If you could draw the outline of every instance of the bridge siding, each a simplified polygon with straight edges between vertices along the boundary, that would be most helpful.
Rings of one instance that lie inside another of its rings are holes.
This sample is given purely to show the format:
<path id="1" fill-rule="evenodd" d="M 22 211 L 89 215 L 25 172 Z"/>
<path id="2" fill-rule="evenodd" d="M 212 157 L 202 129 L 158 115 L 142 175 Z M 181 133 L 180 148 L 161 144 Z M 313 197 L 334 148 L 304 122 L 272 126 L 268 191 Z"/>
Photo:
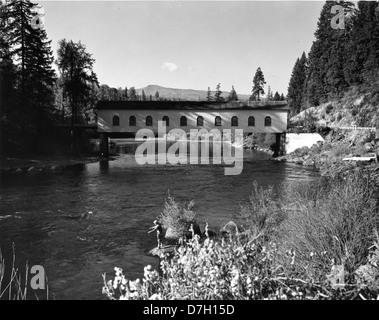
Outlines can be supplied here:
<path id="1" fill-rule="evenodd" d="M 188 132 L 191 129 L 198 129 L 203 128 L 210 130 L 214 128 L 223 129 L 242 129 L 246 132 L 280 133 L 285 132 L 287 128 L 287 109 L 280 110 L 276 109 L 270 110 L 248 110 L 244 109 L 238 110 L 139 110 L 135 110 L 97 110 L 98 120 L 98 130 L 100 133 L 111 132 L 136 132 L 141 129 L 145 128 L 149 128 L 157 134 L 158 128 L 158 120 L 162 120 L 164 116 L 169 116 L 169 124 L 167 131 L 176 128 L 180 128 Z M 147 116 L 153 117 L 153 127 L 146 127 L 145 120 Z M 136 116 L 136 127 L 129 127 L 129 116 Z M 112 122 L 113 116 L 119 116 L 120 120 L 120 126 L 112 126 Z M 255 127 L 248 127 L 248 120 L 249 116 L 255 116 Z M 187 117 L 187 127 L 180 127 L 180 119 L 183 115 Z M 201 115 L 204 119 L 204 127 L 197 127 L 197 117 Z M 237 116 L 239 127 L 231 127 L 231 120 L 233 116 Z M 269 127 L 264 127 L 264 120 L 266 116 L 270 116 L 272 125 Z M 222 119 L 222 126 L 215 127 L 215 116 L 220 116 Z"/>

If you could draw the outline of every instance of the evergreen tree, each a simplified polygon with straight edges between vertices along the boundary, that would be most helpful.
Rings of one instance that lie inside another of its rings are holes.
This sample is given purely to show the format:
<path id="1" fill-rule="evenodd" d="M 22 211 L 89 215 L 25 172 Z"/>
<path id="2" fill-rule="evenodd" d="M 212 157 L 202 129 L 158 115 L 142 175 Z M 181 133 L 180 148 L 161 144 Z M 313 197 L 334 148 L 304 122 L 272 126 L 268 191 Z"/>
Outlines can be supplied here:
<path id="1" fill-rule="evenodd" d="M 143 101 L 147 101 L 147 98 L 145 93 L 143 89 L 141 95 L 142 93 L 142 98 L 141 96 L 142 100 Z"/>
<path id="2" fill-rule="evenodd" d="M 116 100 L 120 101 L 123 101 L 124 99 L 123 89 L 120 87 L 117 89 L 118 95 L 118 99 Z"/>
<path id="3" fill-rule="evenodd" d="M 137 99 L 137 94 L 135 88 L 136 87 L 131 87 L 129 90 L 129 100 L 132 101 L 136 101 Z"/>
<path id="4" fill-rule="evenodd" d="M 346 46 L 351 28 L 351 21 L 350 17 L 353 10 L 353 5 L 351 2 L 337 1 L 327 1 L 322 8 L 318 22 L 317 29 L 315 33 L 316 41 L 314 41 L 309 54 L 309 65 L 307 81 L 307 93 L 308 101 L 313 105 L 317 105 L 328 97 L 328 93 L 336 93 L 345 89 L 348 85 L 345 76 L 344 64 L 346 57 Z M 335 5 L 341 5 L 345 11 L 345 29 L 333 29 L 331 26 L 331 8 Z"/>
<path id="5" fill-rule="evenodd" d="M 278 92 L 276 91 L 273 98 L 273 101 L 280 101 L 281 98 Z"/>
<path id="6" fill-rule="evenodd" d="M 296 115 L 301 111 L 304 100 L 305 94 L 305 89 L 307 73 L 307 59 L 304 51 L 300 59 L 298 58 L 294 66 L 290 80 L 289 84 L 287 97 L 288 97 L 289 104 L 291 115 Z"/>
<path id="7" fill-rule="evenodd" d="M 5 32 L 5 28 L 7 25 L 7 21 L 8 11 L 7 13 L 8 8 L 5 3 L 1 2 L 1 0 L 0 1 L 0 63 L 7 59 L 10 61 L 10 56 L 11 58 L 10 51 L 10 46 L 7 38 L 8 38 L 6 33 Z"/>
<path id="8" fill-rule="evenodd" d="M 212 101 L 213 97 L 212 99 L 210 87 L 208 87 L 206 101 Z"/>
<path id="9" fill-rule="evenodd" d="M 66 110 L 67 110 L 69 106 L 69 102 L 65 93 L 63 89 L 63 78 L 59 77 L 56 82 L 54 86 L 54 93 L 55 101 L 54 99 L 55 115 L 56 121 L 59 123 L 65 123 L 66 121 Z M 98 91 L 98 99 L 100 96 L 100 91 Z"/>
<path id="10" fill-rule="evenodd" d="M 265 94 L 264 89 L 264 84 L 266 84 L 263 73 L 260 67 L 259 67 L 256 72 L 254 77 L 253 82 L 252 94 L 250 99 L 254 101 L 260 101 L 260 96 Z"/>
<path id="11" fill-rule="evenodd" d="M 80 42 L 76 43 L 63 39 L 58 42 L 58 48 L 57 52 L 58 58 L 56 62 L 63 81 L 63 89 L 69 98 L 71 113 L 71 125 L 84 121 L 84 113 L 82 113 L 83 109 L 86 107 L 91 95 L 92 84 L 98 85 L 97 77 L 93 70 L 93 66 L 95 61 L 90 53 L 87 52 L 85 46 Z M 114 95 L 112 93 L 114 88 L 111 88 L 111 99 Z"/>
<path id="12" fill-rule="evenodd" d="M 117 101 L 118 99 L 118 90 L 115 88 L 110 88 L 110 101 Z"/>
<path id="13" fill-rule="evenodd" d="M 128 94 L 128 89 L 126 86 L 122 93 L 123 99 L 123 101 L 127 101 L 129 99 Z"/>
<path id="14" fill-rule="evenodd" d="M 269 101 L 273 101 L 273 94 L 271 90 L 270 86 L 268 86 L 268 90 L 266 100 Z"/>
<path id="15" fill-rule="evenodd" d="M 286 100 L 284 95 L 283 92 L 280 96 L 280 101 L 285 101 Z"/>
<path id="16" fill-rule="evenodd" d="M 214 100 L 219 102 L 224 101 L 224 99 L 222 96 L 221 98 L 222 92 L 220 89 L 221 84 L 219 82 L 218 85 L 217 84 L 215 93 L 214 97 Z"/>
<path id="17" fill-rule="evenodd" d="M 35 4 L 28 0 L 12 0 L 1 6 L 0 29 L 0 58 L 3 62 L 10 63 L 16 66 L 13 87 L 16 91 L 13 93 L 11 113 L 17 114 L 17 123 L 22 130 L 16 138 L 20 144 L 26 147 L 31 147 L 35 146 L 35 136 L 45 130 L 47 122 L 51 121 L 54 103 L 53 88 L 56 78 L 54 70 L 52 68 L 53 57 L 50 45 L 52 41 L 48 41 L 46 32 L 42 24 L 36 25 L 38 15 L 36 10 L 37 8 Z"/>
<path id="18" fill-rule="evenodd" d="M 99 88 L 99 100 L 109 101 L 111 100 L 110 95 L 110 89 L 108 85 L 104 84 L 101 84 Z"/>
<path id="19" fill-rule="evenodd" d="M 160 96 L 159 95 L 159 91 L 157 90 L 155 94 L 155 98 L 157 102 L 158 101 Z"/>
<path id="20" fill-rule="evenodd" d="M 10 54 L 10 48 L 4 29 L 5 31 L 6 18 L 5 20 L 6 9 L 5 5 L 0 4 L 0 155 L 10 155 L 14 146 L 11 142 L 19 137 L 21 128 L 11 124 L 16 124 L 21 117 L 15 100 L 16 96 L 16 89 L 17 71 Z"/>
<path id="21" fill-rule="evenodd" d="M 231 101 L 238 101 L 238 97 L 236 92 L 234 88 L 234 87 L 233 85 L 229 95 L 228 100 Z"/>
<path id="22" fill-rule="evenodd" d="M 33 22 L 37 15 L 36 8 L 37 5 L 28 0 L 16 0 L 9 2 L 6 6 L 6 11 L 5 15 L 6 23 L 3 31 L 6 35 L 7 41 L 11 49 L 10 54 L 13 60 L 18 61 L 20 72 L 20 86 L 24 101 L 35 103 L 35 100 L 44 99 L 48 94 L 51 99 L 52 88 L 55 78 L 55 73 L 52 68 L 53 57 L 50 45 L 52 41 L 48 41 L 46 32 L 42 26 L 34 26 Z"/>
<path id="23" fill-rule="evenodd" d="M 132 101 L 136 101 L 137 99 L 137 93 L 135 87 L 130 87 L 129 90 L 129 94 L 128 92 L 129 98 L 129 100 Z"/>
<path id="24" fill-rule="evenodd" d="M 346 47 L 347 64 L 346 64 L 345 75 L 349 84 L 360 84 L 369 81 L 378 77 L 379 65 L 379 2 L 369 1 L 358 1 L 358 9 L 352 17 L 352 28 L 349 41 Z"/>

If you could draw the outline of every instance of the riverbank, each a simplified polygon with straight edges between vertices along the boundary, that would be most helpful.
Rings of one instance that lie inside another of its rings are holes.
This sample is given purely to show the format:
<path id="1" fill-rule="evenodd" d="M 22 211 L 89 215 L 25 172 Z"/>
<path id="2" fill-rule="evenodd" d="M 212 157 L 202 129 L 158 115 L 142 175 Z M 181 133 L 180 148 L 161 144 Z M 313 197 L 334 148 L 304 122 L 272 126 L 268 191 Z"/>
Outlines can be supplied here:
<path id="1" fill-rule="evenodd" d="M 254 300 L 375 300 L 379 298 L 378 285 L 379 238 L 377 231 L 379 225 L 378 206 L 378 187 L 370 179 L 360 173 L 343 177 L 327 178 L 316 181 L 300 181 L 291 184 L 282 190 L 281 196 L 277 198 L 272 188 L 264 189 L 255 184 L 249 201 L 242 204 L 236 214 L 245 227 L 246 232 L 236 231 L 229 241 L 220 237 L 212 238 L 206 234 L 201 237 L 192 235 L 191 239 L 184 241 L 184 245 L 178 244 L 169 259 L 161 259 L 159 271 L 150 265 L 145 266 L 142 281 L 138 278 L 132 282 L 130 269 L 115 267 L 115 279 L 110 279 L 103 274 L 104 285 L 102 293 L 111 300 L 173 300 L 190 298 L 204 300 L 232 300 L 237 299 Z M 166 210 L 175 222 L 178 204 L 173 202 Z M 160 272 L 166 276 L 159 277 Z"/>
<path id="2" fill-rule="evenodd" d="M 377 133 L 372 131 L 344 130 L 332 130 L 325 138 L 325 142 L 319 142 L 311 147 L 304 147 L 297 149 L 293 152 L 284 156 L 273 159 L 275 161 L 282 161 L 299 164 L 300 165 L 317 167 L 320 171 L 321 175 L 333 176 L 340 173 L 347 173 L 353 171 L 361 170 L 369 172 L 379 182 L 379 166 L 378 162 L 379 148 L 379 137 Z M 370 161 L 355 161 L 358 159 L 364 160 L 365 157 L 371 157 Z M 354 157 L 356 160 L 346 160 Z"/>
<path id="3" fill-rule="evenodd" d="M 93 163 L 99 161 L 99 157 L 92 155 L 84 156 L 62 155 L 57 155 L 43 156 L 42 155 L 24 158 L 4 157 L 0 157 L 0 174 L 15 174 L 36 173 L 40 172 L 61 170 L 72 167 L 89 163 Z"/>

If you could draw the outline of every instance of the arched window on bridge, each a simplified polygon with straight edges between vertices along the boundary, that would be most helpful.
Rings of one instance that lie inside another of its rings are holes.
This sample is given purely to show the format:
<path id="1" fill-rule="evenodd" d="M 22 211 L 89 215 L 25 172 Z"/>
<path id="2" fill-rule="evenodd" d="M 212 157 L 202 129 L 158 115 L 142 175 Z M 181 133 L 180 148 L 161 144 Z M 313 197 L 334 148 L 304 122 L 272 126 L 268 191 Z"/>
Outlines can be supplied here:
<path id="1" fill-rule="evenodd" d="M 147 116 L 146 119 L 146 126 L 152 126 L 153 124 L 153 120 L 151 116 Z"/>
<path id="2" fill-rule="evenodd" d="M 129 126 L 136 126 L 136 117 L 134 116 L 130 116 L 129 119 Z"/>
<path id="3" fill-rule="evenodd" d="M 237 116 L 233 116 L 231 120 L 231 126 L 238 126 L 238 117 Z"/>
<path id="4" fill-rule="evenodd" d="M 267 127 L 271 126 L 271 117 L 270 116 L 266 116 L 265 118 L 265 122 L 263 123 L 265 123 L 265 127 Z"/>
<path id="5" fill-rule="evenodd" d="M 199 127 L 204 125 L 204 120 L 202 116 L 198 116 L 197 119 L 197 126 L 199 126 Z"/>
<path id="6" fill-rule="evenodd" d="M 215 119 L 215 126 L 221 126 L 222 124 L 221 117 L 220 116 L 216 116 Z"/>
<path id="7" fill-rule="evenodd" d="M 165 122 L 165 125 L 168 126 L 169 126 L 169 117 L 168 116 L 164 116 L 162 119 L 163 122 Z"/>
<path id="8" fill-rule="evenodd" d="M 182 116 L 180 119 L 180 126 L 187 126 L 187 117 L 186 116 Z"/>
<path id="9" fill-rule="evenodd" d="M 253 126 L 254 128 L 255 124 L 255 120 L 254 116 L 250 116 L 248 119 L 248 126 Z"/>
<path id="10" fill-rule="evenodd" d="M 112 122 L 113 126 L 120 126 L 120 120 L 119 116 L 113 116 L 113 118 Z"/>

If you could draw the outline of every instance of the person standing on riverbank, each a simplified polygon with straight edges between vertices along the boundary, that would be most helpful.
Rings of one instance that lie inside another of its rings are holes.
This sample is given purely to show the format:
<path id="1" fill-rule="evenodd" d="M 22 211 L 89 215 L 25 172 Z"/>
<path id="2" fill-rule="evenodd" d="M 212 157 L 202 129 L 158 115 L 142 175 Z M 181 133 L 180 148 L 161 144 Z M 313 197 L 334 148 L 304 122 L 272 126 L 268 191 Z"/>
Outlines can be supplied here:
<path id="1" fill-rule="evenodd" d="M 150 231 L 147 232 L 150 233 L 156 231 L 157 233 L 157 247 L 159 248 L 163 247 L 162 246 L 163 230 L 161 224 L 156 220 L 153 221 L 154 225 L 155 226 L 150 227 Z"/>

